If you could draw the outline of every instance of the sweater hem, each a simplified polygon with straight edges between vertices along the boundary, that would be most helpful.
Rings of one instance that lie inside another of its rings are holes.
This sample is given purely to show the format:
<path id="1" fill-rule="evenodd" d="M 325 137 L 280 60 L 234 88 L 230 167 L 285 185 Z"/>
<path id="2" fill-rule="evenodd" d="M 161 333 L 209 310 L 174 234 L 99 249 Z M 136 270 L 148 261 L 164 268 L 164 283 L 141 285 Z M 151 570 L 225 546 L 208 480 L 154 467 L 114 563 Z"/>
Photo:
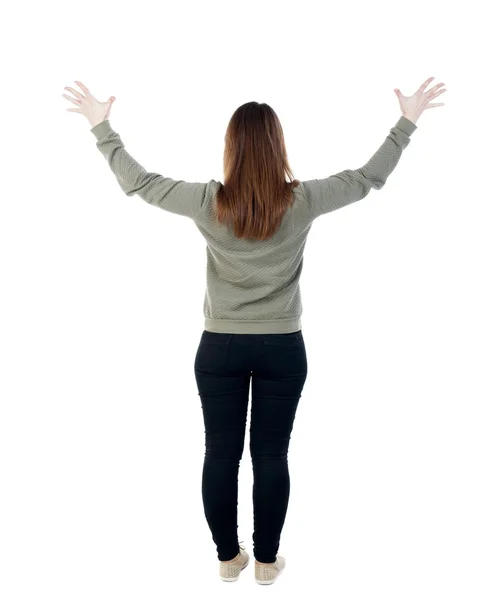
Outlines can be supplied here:
<path id="1" fill-rule="evenodd" d="M 301 317 L 297 317 L 288 319 L 268 320 L 244 320 L 214 319 L 205 317 L 205 330 L 216 333 L 251 334 L 273 334 L 292 333 L 301 330 Z"/>

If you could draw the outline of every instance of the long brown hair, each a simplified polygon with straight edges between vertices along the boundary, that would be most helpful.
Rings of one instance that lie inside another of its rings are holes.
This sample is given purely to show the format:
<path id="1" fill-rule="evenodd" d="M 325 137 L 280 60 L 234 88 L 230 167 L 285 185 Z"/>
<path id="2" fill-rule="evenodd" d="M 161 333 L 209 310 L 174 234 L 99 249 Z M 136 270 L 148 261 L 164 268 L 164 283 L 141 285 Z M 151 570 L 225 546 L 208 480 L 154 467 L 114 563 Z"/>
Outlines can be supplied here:
<path id="1" fill-rule="evenodd" d="M 215 214 L 217 221 L 221 223 L 234 224 L 233 230 L 235 237 L 257 240 L 269 239 L 280 227 L 284 214 L 294 201 L 293 188 L 298 186 L 300 181 L 294 178 L 288 162 L 283 132 L 279 119 L 273 109 L 265 103 L 249 102 L 240 106 L 234 113 L 229 122 L 225 137 L 224 166 L 225 182 L 216 193 Z M 290 181 L 286 181 L 286 174 Z"/>

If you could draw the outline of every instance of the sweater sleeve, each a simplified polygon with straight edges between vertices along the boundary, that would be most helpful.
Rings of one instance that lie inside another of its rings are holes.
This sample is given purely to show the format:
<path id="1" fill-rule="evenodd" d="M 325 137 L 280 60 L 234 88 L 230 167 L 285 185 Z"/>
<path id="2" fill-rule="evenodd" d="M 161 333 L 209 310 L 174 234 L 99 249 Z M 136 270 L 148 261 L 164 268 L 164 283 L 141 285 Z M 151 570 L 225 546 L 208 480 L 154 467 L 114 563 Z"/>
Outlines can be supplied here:
<path id="1" fill-rule="evenodd" d="M 156 173 L 148 172 L 126 151 L 119 134 L 112 129 L 109 120 L 105 120 L 91 129 L 97 140 L 96 146 L 105 157 L 121 188 L 128 197 L 137 194 L 148 203 L 167 211 L 194 219 L 205 205 L 210 189 L 210 185 L 213 180 L 207 183 L 199 183 L 174 180 Z"/>
<path id="2" fill-rule="evenodd" d="M 418 127 L 402 115 L 381 146 L 365 165 L 360 168 L 353 170 L 348 169 L 323 179 L 315 179 L 302 182 L 313 220 L 325 213 L 330 212 L 366 197 L 372 188 L 378 190 L 382 188 L 399 161 L 403 150 L 410 144 L 410 136 Z"/>

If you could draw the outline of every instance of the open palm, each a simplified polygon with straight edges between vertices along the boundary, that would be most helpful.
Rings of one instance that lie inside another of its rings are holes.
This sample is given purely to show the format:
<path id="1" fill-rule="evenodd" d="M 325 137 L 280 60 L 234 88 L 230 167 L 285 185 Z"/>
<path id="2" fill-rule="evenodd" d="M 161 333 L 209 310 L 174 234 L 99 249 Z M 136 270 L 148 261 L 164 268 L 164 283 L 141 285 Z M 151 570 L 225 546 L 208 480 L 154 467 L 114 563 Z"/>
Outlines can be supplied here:
<path id="1" fill-rule="evenodd" d="M 76 98 L 75 99 L 65 94 L 61 95 L 77 106 L 79 108 L 68 108 L 67 111 L 77 112 L 84 115 L 88 120 L 92 127 L 93 127 L 109 118 L 112 105 L 116 98 L 112 96 L 105 102 L 100 102 L 91 94 L 87 87 L 78 81 L 74 81 L 81 89 L 84 92 L 85 96 L 70 87 L 63 88 L 73 93 Z"/>
<path id="2" fill-rule="evenodd" d="M 409 97 L 402 94 L 398 88 L 394 90 L 398 98 L 403 117 L 404 116 L 415 123 L 425 109 L 432 108 L 445 105 L 443 103 L 431 103 L 429 102 L 447 90 L 445 89 L 438 89 L 445 85 L 444 83 L 440 83 L 426 92 L 425 91 L 426 87 L 434 80 L 434 76 L 425 81 L 415 93 L 415 94 Z"/>

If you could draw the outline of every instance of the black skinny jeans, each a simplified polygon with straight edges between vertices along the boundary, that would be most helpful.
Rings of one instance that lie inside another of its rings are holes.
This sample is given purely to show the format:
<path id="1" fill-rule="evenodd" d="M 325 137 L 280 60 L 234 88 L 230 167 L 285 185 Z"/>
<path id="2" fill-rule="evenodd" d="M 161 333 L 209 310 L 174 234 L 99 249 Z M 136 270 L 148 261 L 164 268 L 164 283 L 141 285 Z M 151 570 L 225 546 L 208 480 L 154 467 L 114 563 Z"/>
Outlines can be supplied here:
<path id="1" fill-rule="evenodd" d="M 290 486 L 287 454 L 296 411 L 308 372 L 305 346 L 301 330 L 284 334 L 246 334 L 216 333 L 203 330 L 195 361 L 194 369 L 202 408 L 205 427 L 205 454 L 202 478 L 202 493 L 205 515 L 215 543 L 219 561 L 228 561 L 239 553 L 237 529 L 238 481 L 239 464 L 243 454 L 250 384 L 252 379 L 252 398 L 250 432 L 250 450 L 253 469 L 254 555 L 257 560 L 264 563 L 275 562 L 288 505 Z"/>

